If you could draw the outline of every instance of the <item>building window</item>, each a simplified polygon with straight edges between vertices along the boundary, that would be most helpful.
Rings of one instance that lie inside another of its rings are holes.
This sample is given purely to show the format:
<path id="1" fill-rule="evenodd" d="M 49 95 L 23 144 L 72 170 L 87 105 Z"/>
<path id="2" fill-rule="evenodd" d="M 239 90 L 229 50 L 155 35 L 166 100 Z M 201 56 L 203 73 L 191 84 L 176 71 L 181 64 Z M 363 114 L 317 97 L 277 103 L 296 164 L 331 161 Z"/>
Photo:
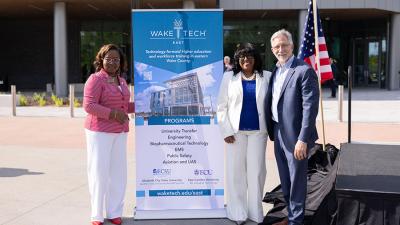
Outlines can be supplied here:
<path id="1" fill-rule="evenodd" d="M 123 21 L 114 22 L 100 21 L 94 21 L 92 22 L 84 22 L 81 24 L 80 35 L 80 59 L 82 82 L 85 82 L 89 75 L 95 71 L 93 64 L 96 54 L 99 50 L 102 45 L 112 43 L 117 45 L 120 47 L 127 57 L 128 65 L 127 69 L 128 73 L 123 77 L 129 81 L 132 80 L 130 69 L 130 31 L 129 22 Z"/>
<path id="2" fill-rule="evenodd" d="M 255 20 L 233 21 L 224 21 L 224 55 L 229 55 L 233 60 L 234 53 L 236 49 L 237 45 L 243 42 L 249 42 L 254 44 L 260 52 L 263 62 L 264 68 L 267 70 L 271 70 L 275 64 L 276 59 L 271 50 L 270 39 L 273 33 L 279 30 L 284 28 L 290 32 L 291 32 L 295 48 L 294 54 L 297 55 L 297 38 L 298 28 L 297 21 L 288 19 L 286 20 L 281 19 L 279 20 L 273 19 L 271 20 Z"/>

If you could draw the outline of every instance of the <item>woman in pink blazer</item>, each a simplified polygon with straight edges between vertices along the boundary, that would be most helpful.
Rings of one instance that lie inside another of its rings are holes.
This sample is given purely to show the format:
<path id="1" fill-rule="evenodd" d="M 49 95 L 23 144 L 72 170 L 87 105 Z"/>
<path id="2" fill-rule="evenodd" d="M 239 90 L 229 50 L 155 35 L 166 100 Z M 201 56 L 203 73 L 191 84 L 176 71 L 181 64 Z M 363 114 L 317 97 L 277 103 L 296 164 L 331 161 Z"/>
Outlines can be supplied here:
<path id="1" fill-rule="evenodd" d="M 94 64 L 96 68 L 96 72 L 90 75 L 84 87 L 84 92 L 83 107 L 88 114 L 85 121 L 85 127 L 87 146 L 87 158 L 88 182 L 91 199 L 91 225 L 102 225 L 104 221 L 103 212 L 103 205 L 105 205 L 106 211 L 106 217 L 114 224 L 118 225 L 122 223 L 121 219 L 125 192 L 127 171 L 126 149 L 127 143 L 127 133 L 129 130 L 129 120 L 128 113 L 134 113 L 134 102 L 129 102 L 130 96 L 129 88 L 125 80 L 120 76 L 125 65 L 126 61 L 124 54 L 116 45 L 110 44 L 101 47 L 96 57 Z"/>

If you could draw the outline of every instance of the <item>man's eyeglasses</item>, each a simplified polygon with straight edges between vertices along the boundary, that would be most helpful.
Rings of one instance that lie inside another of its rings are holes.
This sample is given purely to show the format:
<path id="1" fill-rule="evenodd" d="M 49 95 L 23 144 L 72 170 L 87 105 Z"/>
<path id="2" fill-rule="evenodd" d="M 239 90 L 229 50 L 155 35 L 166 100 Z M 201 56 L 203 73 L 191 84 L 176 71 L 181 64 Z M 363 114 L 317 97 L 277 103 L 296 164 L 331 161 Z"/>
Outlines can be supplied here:
<path id="1" fill-rule="evenodd" d="M 239 56 L 239 61 L 240 63 L 244 63 L 246 59 L 249 61 L 253 61 L 255 58 L 252 56 L 241 56 L 240 58 Z"/>
<path id="2" fill-rule="evenodd" d="M 104 60 L 105 62 L 110 64 L 113 63 L 119 63 L 120 62 L 120 58 L 104 58 Z"/>
<path id="3" fill-rule="evenodd" d="M 282 45 L 273 46 L 272 49 L 275 50 L 279 50 L 280 48 L 285 49 L 289 47 L 291 45 L 289 44 L 280 44 Z"/>

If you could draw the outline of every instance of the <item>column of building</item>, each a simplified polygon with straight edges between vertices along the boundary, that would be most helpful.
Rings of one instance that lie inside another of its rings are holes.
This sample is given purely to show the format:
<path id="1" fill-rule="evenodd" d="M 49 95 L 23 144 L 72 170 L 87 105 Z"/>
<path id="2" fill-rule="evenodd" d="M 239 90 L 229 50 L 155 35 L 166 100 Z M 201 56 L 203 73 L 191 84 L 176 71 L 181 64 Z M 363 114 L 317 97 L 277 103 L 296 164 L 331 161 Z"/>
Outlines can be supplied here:
<path id="1" fill-rule="evenodd" d="M 67 96 L 67 81 L 68 83 L 67 70 L 68 67 L 67 62 L 67 29 L 66 6 L 66 2 L 55 2 L 54 5 L 54 63 L 55 67 L 54 69 L 55 91 L 58 96 Z"/>
<path id="2" fill-rule="evenodd" d="M 183 8 L 186 9 L 194 9 L 195 7 L 195 2 L 192 0 L 184 0 L 183 3 Z"/>
<path id="3" fill-rule="evenodd" d="M 389 89 L 391 90 L 395 90 L 400 89 L 400 35 L 400 14 L 393 14 L 391 20 L 391 26 L 390 43 L 389 48 L 390 54 L 390 58 L 389 83 Z"/>

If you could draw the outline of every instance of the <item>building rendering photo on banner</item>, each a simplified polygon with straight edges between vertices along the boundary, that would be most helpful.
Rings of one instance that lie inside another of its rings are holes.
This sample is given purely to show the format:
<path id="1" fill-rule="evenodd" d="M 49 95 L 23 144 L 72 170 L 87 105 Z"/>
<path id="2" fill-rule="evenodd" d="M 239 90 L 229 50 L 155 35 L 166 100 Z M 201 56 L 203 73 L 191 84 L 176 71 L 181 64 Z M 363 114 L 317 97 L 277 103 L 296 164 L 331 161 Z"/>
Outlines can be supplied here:
<path id="1" fill-rule="evenodd" d="M 168 88 L 157 91 L 152 92 L 150 102 L 151 116 L 160 116 L 169 115 L 173 116 L 182 115 L 205 115 L 203 96 L 201 86 L 198 78 L 197 73 L 187 74 L 188 75 L 181 76 L 165 81 Z M 214 111 L 212 109 L 211 102 L 210 100 L 209 111 L 207 113 L 212 116 Z"/>
<path id="2" fill-rule="evenodd" d="M 159 10 L 132 10 L 133 60 L 136 114 L 135 122 L 136 146 L 136 205 L 135 218 L 140 219 L 165 218 L 188 218 L 225 217 L 224 200 L 224 146 L 220 135 L 216 117 L 216 106 L 218 91 L 223 73 L 222 10 Z"/>

